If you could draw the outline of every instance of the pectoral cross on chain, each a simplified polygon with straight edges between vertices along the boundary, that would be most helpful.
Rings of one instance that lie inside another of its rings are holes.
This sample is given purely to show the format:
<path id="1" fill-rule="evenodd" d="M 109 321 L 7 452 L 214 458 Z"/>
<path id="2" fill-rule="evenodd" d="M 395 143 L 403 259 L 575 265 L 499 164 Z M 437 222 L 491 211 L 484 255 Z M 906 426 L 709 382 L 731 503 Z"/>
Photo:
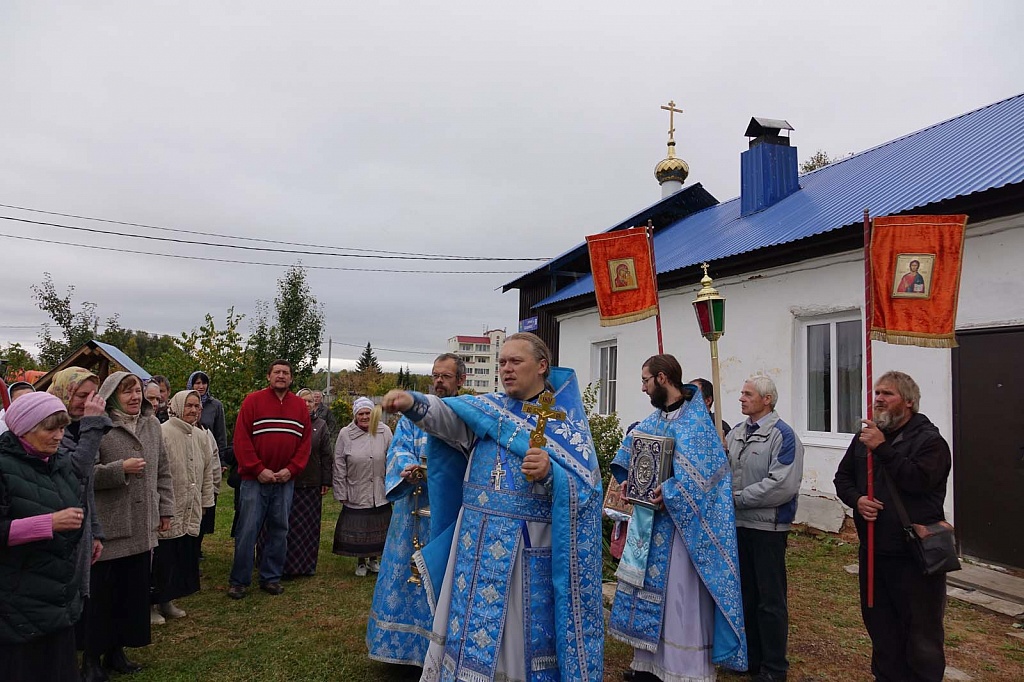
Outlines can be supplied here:
<path id="1" fill-rule="evenodd" d="M 531 447 L 541 448 L 548 442 L 545 433 L 546 424 L 548 420 L 564 420 L 567 416 L 563 410 L 553 409 L 554 401 L 554 395 L 549 391 L 545 391 L 539 396 L 537 404 L 524 404 L 523 411 L 527 413 L 537 415 L 537 422 L 530 434 L 529 443 Z"/>
<path id="2" fill-rule="evenodd" d="M 500 490 L 503 481 L 506 475 L 500 461 L 496 461 L 493 469 L 490 475 L 490 482 L 494 490 Z"/>

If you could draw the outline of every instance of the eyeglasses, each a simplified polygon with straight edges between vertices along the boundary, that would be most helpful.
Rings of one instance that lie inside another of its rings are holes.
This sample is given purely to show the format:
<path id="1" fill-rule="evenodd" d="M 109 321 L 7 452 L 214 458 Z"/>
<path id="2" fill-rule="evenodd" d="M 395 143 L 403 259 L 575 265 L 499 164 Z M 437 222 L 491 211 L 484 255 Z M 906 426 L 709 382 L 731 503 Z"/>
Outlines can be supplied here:
<path id="1" fill-rule="evenodd" d="M 442 380 L 449 381 L 455 378 L 455 375 L 450 373 L 432 373 L 431 376 L 433 380 Z"/>
<path id="2" fill-rule="evenodd" d="M 646 387 L 648 383 L 649 382 L 656 377 L 654 376 L 650 376 L 646 377 L 642 376 L 642 387 Z"/>

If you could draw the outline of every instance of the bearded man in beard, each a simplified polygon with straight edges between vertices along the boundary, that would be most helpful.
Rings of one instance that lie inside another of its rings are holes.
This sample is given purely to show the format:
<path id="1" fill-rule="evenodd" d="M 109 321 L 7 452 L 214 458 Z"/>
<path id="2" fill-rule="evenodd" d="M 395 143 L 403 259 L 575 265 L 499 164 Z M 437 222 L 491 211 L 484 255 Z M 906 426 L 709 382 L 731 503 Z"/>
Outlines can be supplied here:
<path id="1" fill-rule="evenodd" d="M 883 374 L 874 385 L 874 420 L 863 420 L 862 432 L 854 437 L 833 479 L 839 498 L 852 508 L 860 542 L 860 589 L 862 616 L 873 645 L 871 668 L 876 680 L 942 681 L 945 667 L 943 618 L 946 600 L 946 575 L 925 576 L 913 560 L 894 501 L 893 488 L 897 489 L 912 524 L 931 524 L 944 519 L 943 505 L 951 466 L 950 448 L 936 426 L 919 411 L 920 389 L 914 380 L 904 372 L 892 371 Z M 867 608 L 866 547 L 867 524 L 875 521 L 875 584 L 873 608 Z M 874 499 L 867 498 L 867 450 L 874 454 Z"/>

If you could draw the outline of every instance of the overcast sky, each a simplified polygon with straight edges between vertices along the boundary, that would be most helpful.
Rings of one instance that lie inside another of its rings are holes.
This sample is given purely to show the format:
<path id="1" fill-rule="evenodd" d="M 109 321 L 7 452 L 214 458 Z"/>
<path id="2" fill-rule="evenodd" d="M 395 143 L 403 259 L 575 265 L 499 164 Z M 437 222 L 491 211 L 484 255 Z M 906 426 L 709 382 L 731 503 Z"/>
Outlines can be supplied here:
<path id="1" fill-rule="evenodd" d="M 678 154 L 690 164 L 691 177 L 723 202 L 737 195 L 743 133 L 751 115 L 788 119 L 802 161 L 821 148 L 834 157 L 861 150 L 1023 91 L 1020 2 L 680 2 L 338 2 L 59 2 L 3 0 L 0 8 L 0 204 L 186 230 L 356 249 L 513 258 L 553 257 L 661 198 L 652 168 L 664 157 L 668 117 L 659 107 L 672 99 L 686 112 L 676 118 Z M 429 262 L 282 254 L 134 239 L 0 220 L 0 344 L 34 345 L 43 316 L 29 292 L 50 271 L 60 292 L 73 283 L 76 301 L 95 301 L 101 319 L 118 312 L 124 327 L 176 335 L 200 324 L 207 311 L 222 322 L 228 308 L 251 315 L 258 299 L 271 300 L 284 268 L 187 260 L 16 240 L 10 235 L 112 248 L 269 263 L 393 270 L 514 271 L 501 274 L 423 274 L 311 270 L 308 277 L 325 309 L 335 357 L 355 358 L 368 340 L 382 361 L 429 362 L 452 335 L 518 327 L 517 293 L 500 294 L 501 285 L 534 266 L 527 262 Z M 0 208 L 0 215 L 132 234 L 287 249 L 303 247 L 202 237 Z"/>

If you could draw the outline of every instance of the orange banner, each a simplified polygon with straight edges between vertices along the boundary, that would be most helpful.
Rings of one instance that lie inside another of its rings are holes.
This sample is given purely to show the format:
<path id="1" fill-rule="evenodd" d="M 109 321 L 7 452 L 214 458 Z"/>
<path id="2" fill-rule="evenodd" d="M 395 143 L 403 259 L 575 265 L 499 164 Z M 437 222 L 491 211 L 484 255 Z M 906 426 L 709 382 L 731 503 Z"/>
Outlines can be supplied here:
<path id="1" fill-rule="evenodd" d="M 894 344 L 949 348 L 955 346 L 955 326 L 967 215 L 895 216 L 874 218 L 871 238 L 872 302 L 873 308 L 870 331 L 870 338 Z"/>
<path id="2" fill-rule="evenodd" d="M 636 227 L 610 233 L 587 236 L 587 240 L 601 326 L 613 326 L 639 321 L 658 314 L 658 294 L 650 243 L 646 228 Z"/>

